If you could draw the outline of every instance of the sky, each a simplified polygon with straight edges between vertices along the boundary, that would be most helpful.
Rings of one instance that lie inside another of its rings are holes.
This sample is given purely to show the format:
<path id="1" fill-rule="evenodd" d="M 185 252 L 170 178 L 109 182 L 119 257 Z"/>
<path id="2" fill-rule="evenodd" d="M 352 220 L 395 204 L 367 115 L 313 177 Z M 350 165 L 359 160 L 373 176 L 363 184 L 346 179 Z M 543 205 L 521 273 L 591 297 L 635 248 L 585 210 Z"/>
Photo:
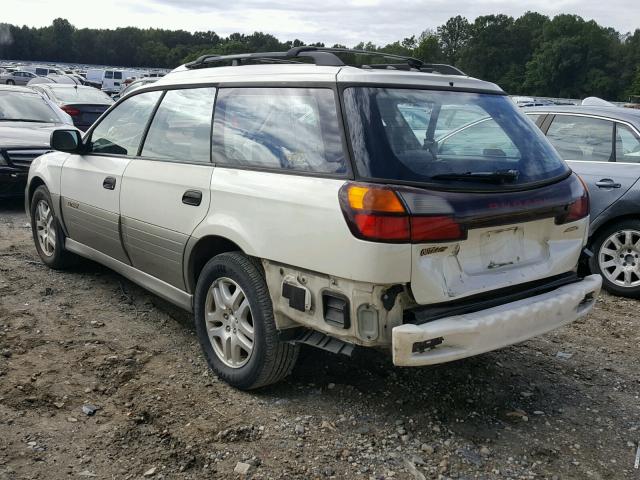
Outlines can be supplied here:
<path id="1" fill-rule="evenodd" d="M 112 28 L 130 26 L 199 31 L 212 30 L 223 36 L 236 32 L 249 33 L 256 31 L 273 34 L 282 41 L 298 38 L 306 43 L 323 42 L 328 45 L 339 43 L 350 47 L 362 41 L 371 41 L 380 46 L 440 26 L 449 18 L 459 14 L 472 20 L 481 15 L 502 13 L 517 17 L 529 10 L 552 16 L 561 13 L 577 14 L 588 20 L 593 19 L 602 25 L 612 27 L 623 33 L 640 28 L 640 0 L 385 0 L 315 0 L 309 1 L 285 0 L 22 0 L 18 2 L 4 0 L 0 22 L 32 26 L 46 26 L 56 17 L 66 18 L 78 28 Z"/>

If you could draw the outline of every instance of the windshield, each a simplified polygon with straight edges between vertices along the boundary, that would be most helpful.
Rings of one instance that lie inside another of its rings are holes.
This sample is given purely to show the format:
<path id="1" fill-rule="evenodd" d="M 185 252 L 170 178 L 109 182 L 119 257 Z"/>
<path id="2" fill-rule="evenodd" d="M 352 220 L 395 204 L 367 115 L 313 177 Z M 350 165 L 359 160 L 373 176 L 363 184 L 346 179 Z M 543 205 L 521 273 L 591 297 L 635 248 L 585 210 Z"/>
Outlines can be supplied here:
<path id="1" fill-rule="evenodd" d="M 60 123 L 61 121 L 54 111 L 39 94 L 24 92 L 6 92 L 0 92 L 0 121 L 24 121 L 54 123 Z"/>
<path id="2" fill-rule="evenodd" d="M 110 104 L 114 103 L 110 97 L 101 91 L 91 87 L 80 88 L 70 87 L 49 87 L 56 99 L 67 104 Z"/>
<path id="3" fill-rule="evenodd" d="M 359 87 L 345 89 L 344 96 L 345 109 L 356 166 L 360 175 L 365 178 L 441 184 L 469 185 L 469 183 L 521 185 L 556 178 L 570 171 L 536 126 L 518 110 L 507 96 L 465 92 Z"/>

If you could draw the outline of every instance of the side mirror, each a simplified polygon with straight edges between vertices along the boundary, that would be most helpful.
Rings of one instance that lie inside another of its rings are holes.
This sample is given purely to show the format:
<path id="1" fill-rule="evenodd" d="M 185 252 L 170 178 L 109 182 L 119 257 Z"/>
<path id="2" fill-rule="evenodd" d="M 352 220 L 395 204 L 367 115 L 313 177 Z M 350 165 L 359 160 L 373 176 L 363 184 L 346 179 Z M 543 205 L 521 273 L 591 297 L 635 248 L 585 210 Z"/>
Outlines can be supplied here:
<path id="1" fill-rule="evenodd" d="M 65 152 L 76 153 L 81 149 L 82 143 L 81 133 L 76 130 L 66 129 L 60 129 L 58 130 L 54 130 L 51 134 L 50 141 L 50 145 L 52 149 Z"/>

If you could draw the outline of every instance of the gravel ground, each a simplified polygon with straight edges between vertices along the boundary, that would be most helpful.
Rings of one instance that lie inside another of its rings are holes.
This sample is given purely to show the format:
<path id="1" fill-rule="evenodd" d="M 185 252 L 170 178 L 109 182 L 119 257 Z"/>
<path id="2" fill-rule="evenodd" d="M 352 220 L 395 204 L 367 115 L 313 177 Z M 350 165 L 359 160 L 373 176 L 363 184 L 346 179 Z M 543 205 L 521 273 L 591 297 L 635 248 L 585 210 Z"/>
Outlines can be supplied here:
<path id="1" fill-rule="evenodd" d="M 640 436 L 640 339 L 637 302 L 603 294 L 591 316 L 558 331 L 500 351 L 436 367 L 413 369 L 394 368 L 386 356 L 372 351 L 356 352 L 352 358 L 334 356 L 318 350 L 305 350 L 292 376 L 280 384 L 252 393 L 239 392 L 217 380 L 206 368 L 188 315 L 101 266 L 85 261 L 73 271 L 55 273 L 39 263 L 21 203 L 0 201 L 0 479 L 124 478 L 199 478 L 478 479 L 640 479 L 634 462 Z"/>

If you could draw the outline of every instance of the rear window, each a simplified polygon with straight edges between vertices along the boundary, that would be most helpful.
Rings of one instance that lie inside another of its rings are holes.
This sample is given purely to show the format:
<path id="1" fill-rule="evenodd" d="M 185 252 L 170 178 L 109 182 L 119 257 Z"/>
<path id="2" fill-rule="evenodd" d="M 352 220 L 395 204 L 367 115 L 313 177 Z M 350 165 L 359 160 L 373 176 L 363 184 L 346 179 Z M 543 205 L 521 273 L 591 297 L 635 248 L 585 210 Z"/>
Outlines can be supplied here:
<path id="1" fill-rule="evenodd" d="M 331 174 L 344 174 L 347 170 L 341 139 L 334 91 L 327 89 L 298 88 L 228 88 L 219 91 L 215 110 L 213 132 L 213 151 L 215 164 L 237 167 L 247 167 Z"/>
<path id="2" fill-rule="evenodd" d="M 458 188 L 480 182 L 489 189 L 500 188 L 497 184 L 520 185 L 552 179 L 568 174 L 569 170 L 541 133 L 517 108 L 507 96 L 464 92 L 450 92 L 429 90 L 352 87 L 344 91 L 345 109 L 356 166 L 359 174 L 365 178 L 449 185 L 454 184 Z M 511 176 L 507 178 L 499 176 L 506 172 Z M 450 178 L 458 175 L 466 178 Z M 497 178 L 489 178 L 497 173 Z"/>
<path id="3" fill-rule="evenodd" d="M 50 87 L 50 89 L 57 100 L 66 104 L 92 104 L 109 105 L 115 102 L 110 97 L 101 91 L 91 87 L 77 87 L 62 87 L 58 88 L 54 87 Z"/>
<path id="4" fill-rule="evenodd" d="M 5 121 L 20 121 L 62 123 L 60 119 L 46 101 L 40 94 L 16 92 L 10 92 L 0 92 L 0 122 Z"/>

